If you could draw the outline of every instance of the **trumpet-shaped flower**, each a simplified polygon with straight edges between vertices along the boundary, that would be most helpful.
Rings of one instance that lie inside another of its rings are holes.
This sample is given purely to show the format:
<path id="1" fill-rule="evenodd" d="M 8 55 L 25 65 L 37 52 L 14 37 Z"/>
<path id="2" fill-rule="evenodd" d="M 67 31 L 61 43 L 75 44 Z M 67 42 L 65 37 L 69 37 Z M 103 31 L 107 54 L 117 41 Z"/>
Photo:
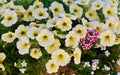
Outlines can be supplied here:
<path id="1" fill-rule="evenodd" d="M 89 0 L 77 0 L 77 3 L 83 5 L 89 5 L 87 4 L 91 1 Z"/>
<path id="2" fill-rule="evenodd" d="M 48 14 L 46 10 L 47 9 L 42 8 L 38 8 L 34 10 L 33 9 L 32 13 L 35 18 L 41 20 L 41 19 L 45 19 L 48 18 Z"/>
<path id="3" fill-rule="evenodd" d="M 53 2 L 49 8 L 52 12 L 54 16 L 61 14 L 59 13 L 64 13 L 65 12 L 62 4 L 59 3 L 55 1 L 56 2 Z"/>
<path id="4" fill-rule="evenodd" d="M 41 46 L 49 46 L 54 43 L 54 36 L 52 32 L 46 29 L 43 29 L 38 35 L 36 38 L 36 39 L 40 45 Z"/>
<path id="5" fill-rule="evenodd" d="M 34 27 L 33 27 L 29 28 L 29 30 L 27 32 L 27 36 L 32 39 L 35 39 L 38 35 L 40 32 L 40 28 Z"/>
<path id="6" fill-rule="evenodd" d="M 12 32 L 8 32 L 3 34 L 2 35 L 1 39 L 6 42 L 10 43 L 14 41 L 15 39 L 16 38 L 14 33 Z"/>
<path id="7" fill-rule="evenodd" d="M 102 8 L 103 6 L 103 2 L 100 0 L 96 0 L 96 1 L 92 3 L 92 9 L 94 10 L 98 10 Z"/>
<path id="8" fill-rule="evenodd" d="M 30 21 L 34 21 L 36 19 L 33 17 L 33 13 L 32 12 L 34 11 L 34 7 L 33 6 L 29 6 L 29 7 L 25 12 L 23 19 L 25 21 L 29 22 Z"/>
<path id="9" fill-rule="evenodd" d="M 33 3 L 33 7 L 36 8 L 43 8 L 44 4 L 43 6 L 43 3 L 38 0 L 37 0 Z"/>
<path id="10" fill-rule="evenodd" d="M 76 20 L 77 18 L 77 16 L 67 13 L 63 13 L 58 16 L 63 17 L 64 17 L 68 18 L 72 20 Z"/>
<path id="11" fill-rule="evenodd" d="M 111 17 L 116 15 L 117 11 L 117 9 L 113 7 L 112 8 L 109 4 L 109 7 L 108 5 L 103 8 L 103 12 L 106 18 Z"/>
<path id="12" fill-rule="evenodd" d="M 13 7 L 16 12 L 25 12 L 25 10 L 23 6 L 21 5 L 17 6 L 15 6 Z"/>
<path id="13" fill-rule="evenodd" d="M 53 52 L 54 51 L 58 49 L 59 49 L 59 48 L 61 44 L 59 40 L 57 39 L 55 39 L 53 44 L 52 44 L 49 46 L 45 46 L 45 48 L 49 54 L 52 54 Z"/>
<path id="14" fill-rule="evenodd" d="M 3 72 L 5 69 L 5 68 L 3 64 L 1 63 L 5 60 L 6 56 L 4 53 L 0 53 L 0 67 L 2 70 Z"/>
<path id="15" fill-rule="evenodd" d="M 119 23 L 118 24 L 118 20 L 114 17 L 109 17 L 106 21 L 107 28 L 112 31 L 115 32 L 116 32 L 117 27 Z"/>
<path id="16" fill-rule="evenodd" d="M 4 18 L 1 22 L 4 26 L 9 27 L 16 23 L 18 18 L 16 12 L 11 10 L 6 10 L 4 14 Z"/>
<path id="17" fill-rule="evenodd" d="M 92 22 L 92 23 L 94 27 L 94 29 L 95 29 L 100 33 L 107 29 L 106 25 L 103 23 L 98 22 L 100 21 L 94 21 L 96 22 Z"/>
<path id="18" fill-rule="evenodd" d="M 70 61 L 70 57 L 71 58 L 68 54 L 67 52 L 64 51 L 66 50 L 60 49 L 57 50 L 52 53 L 52 60 L 56 62 L 58 65 L 63 66 L 67 65 Z"/>
<path id="19" fill-rule="evenodd" d="M 85 15 L 90 21 L 94 21 L 99 20 L 99 18 L 96 11 L 92 9 L 89 9 L 85 14 Z"/>
<path id="20" fill-rule="evenodd" d="M 116 29 L 116 34 L 120 34 L 120 20 Z"/>
<path id="21" fill-rule="evenodd" d="M 67 5 L 72 5 L 74 2 L 74 0 L 63 0 L 63 2 Z"/>
<path id="22" fill-rule="evenodd" d="M 71 29 L 72 25 L 72 21 L 68 18 L 65 17 L 61 18 L 57 21 L 57 23 L 56 24 L 58 28 L 59 28 L 63 31 L 67 31 Z"/>
<path id="23" fill-rule="evenodd" d="M 81 59 L 81 48 L 80 50 L 77 46 L 77 48 L 75 48 L 75 50 L 73 54 L 74 56 L 74 62 L 75 64 L 79 64 Z"/>
<path id="24" fill-rule="evenodd" d="M 52 17 L 54 18 L 48 20 L 46 24 L 46 26 L 47 28 L 56 27 L 57 25 L 56 26 L 57 20 L 60 18 L 56 17 Z"/>
<path id="25" fill-rule="evenodd" d="M 83 11 L 82 7 L 81 7 L 76 4 L 72 4 L 71 6 L 70 4 L 70 13 L 72 13 L 78 17 L 78 18 L 82 18 L 81 17 L 83 13 Z"/>
<path id="26" fill-rule="evenodd" d="M 19 51 L 18 50 L 19 54 L 23 55 L 29 53 L 30 44 L 29 39 L 25 38 L 27 37 L 23 37 L 21 38 L 20 38 L 16 45 L 17 45 L 17 48 Z"/>
<path id="27" fill-rule="evenodd" d="M 79 36 L 77 35 L 76 34 L 74 31 L 70 31 L 66 36 L 66 38 L 65 43 L 66 47 L 70 47 L 71 46 L 73 48 L 77 47 L 79 43 Z"/>
<path id="28" fill-rule="evenodd" d="M 11 1 L 3 5 L 3 8 L 6 10 L 14 7 L 13 1 Z"/>
<path id="29" fill-rule="evenodd" d="M 89 22 L 84 18 L 82 18 L 82 22 L 83 26 L 87 29 L 92 29 L 93 28 L 93 24 L 90 22 Z"/>
<path id="30" fill-rule="evenodd" d="M 86 34 L 87 31 L 85 27 L 79 24 L 77 25 L 73 28 L 73 30 L 74 32 L 79 35 L 80 38 L 84 38 Z"/>
<path id="31" fill-rule="evenodd" d="M 4 4 L 8 1 L 6 0 L 0 0 L 1 5 L 2 4 Z"/>
<path id="32" fill-rule="evenodd" d="M 114 42 L 116 38 L 115 34 L 111 31 L 110 30 L 106 30 L 108 31 L 105 31 L 100 34 L 100 44 L 102 44 L 104 46 L 110 46 L 114 45 Z"/>
<path id="33" fill-rule="evenodd" d="M 55 62 L 53 60 L 49 60 L 45 66 L 47 71 L 48 74 L 49 72 L 49 74 L 57 72 L 59 68 L 59 65 Z"/>
<path id="34" fill-rule="evenodd" d="M 42 55 L 41 51 L 37 48 L 32 48 L 34 49 L 31 49 L 30 55 L 32 58 L 39 59 L 41 57 L 39 56 L 43 56 Z"/>
<path id="35" fill-rule="evenodd" d="M 15 31 L 15 35 L 17 38 L 24 37 L 27 35 L 28 28 L 27 27 L 23 25 L 19 25 L 17 29 Z"/>

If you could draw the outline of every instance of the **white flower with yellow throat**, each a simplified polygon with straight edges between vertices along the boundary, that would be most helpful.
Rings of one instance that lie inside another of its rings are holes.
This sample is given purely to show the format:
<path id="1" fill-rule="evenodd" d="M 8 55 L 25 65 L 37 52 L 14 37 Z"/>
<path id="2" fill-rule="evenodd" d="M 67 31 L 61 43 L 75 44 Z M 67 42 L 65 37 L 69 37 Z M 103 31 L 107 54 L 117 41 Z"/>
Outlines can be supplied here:
<path id="1" fill-rule="evenodd" d="M 4 18 L 1 22 L 4 26 L 9 27 L 16 23 L 18 19 L 16 12 L 13 10 L 5 10 L 4 14 Z"/>
<path id="2" fill-rule="evenodd" d="M 49 46 L 54 43 L 54 34 L 50 31 L 46 29 L 43 29 L 38 35 L 36 38 L 37 42 L 38 40 L 39 45 L 44 47 L 45 46 Z"/>
<path id="3" fill-rule="evenodd" d="M 51 57 L 53 61 L 57 63 L 58 65 L 63 66 L 67 65 L 70 61 L 71 57 L 70 56 L 67 52 L 64 51 L 66 50 L 60 49 L 57 50 L 52 53 L 52 57 Z"/>

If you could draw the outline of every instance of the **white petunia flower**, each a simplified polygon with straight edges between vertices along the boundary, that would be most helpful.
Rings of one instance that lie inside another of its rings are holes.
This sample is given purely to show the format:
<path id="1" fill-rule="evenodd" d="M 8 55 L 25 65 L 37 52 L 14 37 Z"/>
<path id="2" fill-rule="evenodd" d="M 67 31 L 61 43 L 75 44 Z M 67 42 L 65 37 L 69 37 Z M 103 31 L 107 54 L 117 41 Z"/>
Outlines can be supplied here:
<path id="1" fill-rule="evenodd" d="M 62 4 L 59 3 L 55 1 L 52 3 L 51 2 L 51 6 L 49 8 L 52 12 L 54 16 L 58 16 L 60 14 L 65 12 Z"/>
<path id="2" fill-rule="evenodd" d="M 116 29 L 116 34 L 120 34 L 120 20 Z"/>
<path id="3" fill-rule="evenodd" d="M 17 47 L 19 54 L 23 55 L 29 53 L 30 44 L 29 39 L 25 38 L 27 37 L 24 37 L 20 38 L 16 45 L 17 45 Z"/>
<path id="4" fill-rule="evenodd" d="M 74 0 L 63 0 L 63 2 L 67 5 L 72 5 L 74 2 Z"/>
<path id="5" fill-rule="evenodd" d="M 4 17 L 4 18 L 1 22 L 4 26 L 9 27 L 16 23 L 18 18 L 16 12 L 12 10 L 5 10 Z"/>
<path id="6" fill-rule="evenodd" d="M 6 56 L 4 53 L 0 53 L 0 67 L 2 70 L 3 72 L 5 69 L 5 68 L 3 64 L 1 63 L 5 60 Z"/>
<path id="7" fill-rule="evenodd" d="M 38 35 L 36 38 L 36 39 L 40 45 L 41 46 L 51 46 L 49 45 L 53 44 L 54 40 L 54 36 L 52 32 L 46 29 L 43 29 Z"/>
<path id="8" fill-rule="evenodd" d="M 36 27 L 33 27 L 29 28 L 27 32 L 27 36 L 32 39 L 35 39 L 38 35 L 39 34 L 41 29 Z"/>
<path id="9" fill-rule="evenodd" d="M 77 3 L 83 5 L 89 5 L 87 4 L 91 1 L 89 0 L 77 0 Z"/>
<path id="10" fill-rule="evenodd" d="M 21 5 L 17 5 L 19 6 L 15 6 L 13 7 L 16 12 L 25 12 L 25 10 L 23 6 Z"/>
<path id="11" fill-rule="evenodd" d="M 70 4 L 70 13 L 74 14 L 75 15 L 79 18 L 81 18 L 82 14 L 83 14 L 83 10 L 82 7 L 81 7 L 76 4 L 72 4 L 71 6 Z"/>
<path id="12" fill-rule="evenodd" d="M 45 66 L 47 71 L 48 74 L 49 72 L 49 74 L 57 72 L 59 68 L 59 65 L 55 62 L 53 60 L 49 60 Z"/>
<path id="13" fill-rule="evenodd" d="M 100 34 L 100 41 L 101 45 L 106 46 L 112 46 L 113 45 L 116 38 L 115 34 L 111 31 L 109 30 L 105 31 Z"/>
<path id="14" fill-rule="evenodd" d="M 116 32 L 117 27 L 119 23 L 118 19 L 115 18 L 117 17 L 109 17 L 106 21 L 107 28 L 110 30 L 114 32 Z"/>
<path id="15" fill-rule="evenodd" d="M 34 0 L 33 7 L 36 8 L 43 8 L 44 4 L 43 6 L 43 3 L 38 0 L 36 0 L 35 2 Z"/>
<path id="16" fill-rule="evenodd" d="M 6 10 L 14 7 L 14 5 L 13 1 L 11 1 L 3 5 L 3 8 Z"/>
<path id="17" fill-rule="evenodd" d="M 41 55 L 42 57 L 42 53 L 39 49 L 35 48 L 32 48 L 34 49 L 31 49 L 30 55 L 32 58 L 39 59 L 40 57 Z"/>
<path id="18" fill-rule="evenodd" d="M 15 35 L 17 38 L 26 37 L 28 29 L 27 27 L 23 25 L 19 25 L 17 29 L 15 31 Z"/>
<path id="19" fill-rule="evenodd" d="M 58 49 L 59 49 L 59 48 L 61 44 L 59 40 L 57 39 L 55 39 L 53 44 L 49 45 L 51 46 L 46 46 L 44 47 L 49 54 L 52 54 L 53 52 L 54 51 Z"/>
<path id="20" fill-rule="evenodd" d="M 57 24 L 56 22 L 57 27 L 61 29 L 63 31 L 67 31 L 71 29 L 72 27 L 72 21 L 68 18 L 65 17 L 58 19 Z"/>
<path id="21" fill-rule="evenodd" d="M 59 18 L 55 16 L 56 17 L 54 17 L 51 19 L 47 20 L 46 26 L 47 28 L 56 27 L 57 25 L 56 24 Z"/>
<path id="22" fill-rule="evenodd" d="M 14 33 L 12 32 L 9 32 L 2 34 L 1 39 L 6 42 L 10 43 L 14 41 L 15 39 L 16 38 Z"/>
<path id="23" fill-rule="evenodd" d="M 33 17 L 33 13 L 32 12 L 34 11 L 34 7 L 30 5 L 28 9 L 25 11 L 24 15 L 23 20 L 29 22 L 30 21 L 34 21 L 36 19 Z"/>
<path id="24" fill-rule="evenodd" d="M 72 20 L 76 20 L 77 18 L 77 16 L 67 13 L 63 13 L 58 16 L 63 17 L 64 17 L 68 18 Z"/>
<path id="25" fill-rule="evenodd" d="M 72 31 L 73 31 L 80 36 L 78 37 L 80 38 L 84 38 L 87 32 L 86 28 L 83 26 L 79 24 L 75 26 Z"/>
<path id="26" fill-rule="evenodd" d="M 99 20 L 99 18 L 96 11 L 92 9 L 89 9 L 85 14 L 86 17 L 91 21 L 95 21 Z"/>
<path id="27" fill-rule="evenodd" d="M 105 24 L 103 23 L 98 22 L 100 21 L 94 21 L 96 22 L 92 22 L 93 28 L 95 29 L 100 33 L 106 30 L 107 28 Z"/>
<path id="28" fill-rule="evenodd" d="M 76 34 L 74 31 L 70 31 L 66 36 L 65 45 L 66 47 L 70 47 L 74 48 L 78 46 L 79 42 L 79 36 L 77 35 Z"/>
<path id="29" fill-rule="evenodd" d="M 48 18 L 48 14 L 46 9 L 42 8 L 38 8 L 34 10 L 33 9 L 32 14 L 34 17 L 35 18 L 40 20 Z"/>
<path id="30" fill-rule="evenodd" d="M 80 62 L 81 58 L 81 48 L 80 50 L 77 46 L 77 48 L 75 48 L 75 50 L 73 54 L 74 58 L 74 62 L 75 64 L 79 64 L 81 61 Z"/>
<path id="31" fill-rule="evenodd" d="M 100 0 L 96 0 L 96 1 L 92 3 L 92 9 L 94 10 L 98 10 L 102 8 L 104 3 Z"/>
<path id="32" fill-rule="evenodd" d="M 103 12 L 106 18 L 114 16 L 117 14 L 117 9 L 113 7 L 112 7 L 109 5 L 108 5 L 103 8 Z"/>
<path id="33" fill-rule="evenodd" d="M 92 29 L 93 28 L 93 24 L 90 22 L 89 22 L 84 18 L 82 18 L 82 22 L 83 26 L 87 29 Z"/>
<path id="34" fill-rule="evenodd" d="M 57 50 L 52 53 L 52 60 L 56 62 L 58 65 L 63 66 L 67 65 L 70 61 L 71 57 L 69 56 L 67 52 L 64 51 L 66 50 L 60 49 Z"/>
<path id="35" fill-rule="evenodd" d="M 4 4 L 8 1 L 6 0 L 0 0 L 1 5 L 2 4 Z"/>

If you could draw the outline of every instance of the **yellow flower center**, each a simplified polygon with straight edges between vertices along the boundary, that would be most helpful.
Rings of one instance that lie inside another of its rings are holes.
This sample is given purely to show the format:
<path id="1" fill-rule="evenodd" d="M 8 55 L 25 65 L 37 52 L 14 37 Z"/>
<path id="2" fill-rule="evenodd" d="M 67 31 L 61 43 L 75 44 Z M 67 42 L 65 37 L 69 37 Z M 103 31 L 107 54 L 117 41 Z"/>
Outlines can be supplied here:
<path id="1" fill-rule="evenodd" d="M 13 17 L 11 15 L 6 18 L 8 21 L 9 21 L 13 19 Z"/>
<path id="2" fill-rule="evenodd" d="M 89 16 L 92 16 L 90 17 L 94 16 L 92 12 L 89 12 Z"/>
<path id="3" fill-rule="evenodd" d="M 108 9 L 107 14 L 112 15 L 112 11 L 110 9 L 109 11 Z"/>
<path id="4" fill-rule="evenodd" d="M 110 40 L 110 36 L 108 35 L 107 35 L 104 37 L 106 38 L 104 39 L 109 41 Z"/>
<path id="5" fill-rule="evenodd" d="M 34 33 L 35 38 L 37 35 L 38 37 L 38 33 Z"/>
<path id="6" fill-rule="evenodd" d="M 11 38 L 14 36 L 11 34 L 9 34 L 8 37 Z"/>
<path id="7" fill-rule="evenodd" d="M 20 33 L 22 36 L 27 34 L 26 33 L 25 31 L 21 31 L 21 33 Z"/>
<path id="8" fill-rule="evenodd" d="M 24 43 L 23 46 L 23 48 L 26 48 L 28 45 L 28 43 Z"/>
<path id="9" fill-rule="evenodd" d="M 61 54 L 59 54 L 58 57 L 60 60 L 63 59 L 64 56 Z"/>
<path id="10" fill-rule="evenodd" d="M 41 12 L 38 13 L 39 16 L 43 16 L 45 14 Z"/>
<path id="11" fill-rule="evenodd" d="M 54 8 L 54 11 L 57 12 L 60 10 L 58 8 Z"/>
<path id="12" fill-rule="evenodd" d="M 28 13 L 29 16 L 32 16 L 32 12 L 30 10 Z"/>
<path id="13" fill-rule="evenodd" d="M 55 66 L 55 64 L 53 63 L 49 66 L 52 68 L 56 67 Z"/>

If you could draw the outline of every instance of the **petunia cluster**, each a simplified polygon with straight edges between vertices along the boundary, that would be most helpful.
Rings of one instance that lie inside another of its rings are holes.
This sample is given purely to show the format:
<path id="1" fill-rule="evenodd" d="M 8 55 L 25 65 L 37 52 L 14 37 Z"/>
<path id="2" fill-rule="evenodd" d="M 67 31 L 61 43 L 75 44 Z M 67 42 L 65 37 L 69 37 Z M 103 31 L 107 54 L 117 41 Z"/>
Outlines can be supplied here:
<path id="1" fill-rule="evenodd" d="M 16 47 L 15 45 L 16 52 L 12 52 L 18 54 L 25 59 L 27 58 L 29 60 L 34 60 L 39 63 L 43 61 L 44 60 L 40 60 L 45 56 L 46 56 L 45 62 L 44 63 L 46 72 L 50 74 L 58 72 L 60 67 L 63 67 L 72 64 L 79 66 L 78 71 L 88 67 L 91 69 L 90 72 L 91 75 L 97 75 L 96 71 L 97 72 L 101 70 L 103 70 L 107 72 L 104 74 L 112 74 L 111 70 L 113 70 L 113 67 L 111 67 L 111 60 L 115 60 L 117 62 L 113 62 L 119 64 L 118 55 L 116 58 L 118 59 L 110 59 L 110 61 L 108 61 L 109 57 L 112 57 L 112 47 L 120 44 L 120 20 L 119 20 L 117 8 L 118 8 L 118 0 L 59 0 L 51 0 L 53 1 L 49 3 L 51 4 L 46 4 L 47 1 L 40 0 L 31 1 L 32 3 L 26 8 L 22 5 L 16 5 L 17 0 L 16 1 L 10 0 L 12 1 L 1 0 L 0 3 L 1 3 L 0 10 L 0 20 L 1 26 L 7 29 L 3 34 L 2 32 L 1 38 L 2 42 L 10 44 L 15 43 Z M 1 53 L 1 59 L 0 61 L 2 70 L 6 70 L 5 69 L 2 63 L 6 56 L 5 55 Z M 20 73 L 25 73 L 27 69 L 21 68 L 18 69 L 22 72 Z M 106 63 L 105 63 L 101 65 L 102 61 L 101 58 L 106 58 Z M 89 51 L 93 51 L 91 55 L 92 59 L 91 57 L 88 61 L 89 55 Z M 100 57 L 102 53 L 105 57 Z M 24 60 L 22 65 L 26 64 Z M 31 66 L 28 63 L 27 67 Z M 47 61 L 47 57 L 48 55 L 49 59 Z M 11 30 L 8 28 L 12 28 Z"/>

